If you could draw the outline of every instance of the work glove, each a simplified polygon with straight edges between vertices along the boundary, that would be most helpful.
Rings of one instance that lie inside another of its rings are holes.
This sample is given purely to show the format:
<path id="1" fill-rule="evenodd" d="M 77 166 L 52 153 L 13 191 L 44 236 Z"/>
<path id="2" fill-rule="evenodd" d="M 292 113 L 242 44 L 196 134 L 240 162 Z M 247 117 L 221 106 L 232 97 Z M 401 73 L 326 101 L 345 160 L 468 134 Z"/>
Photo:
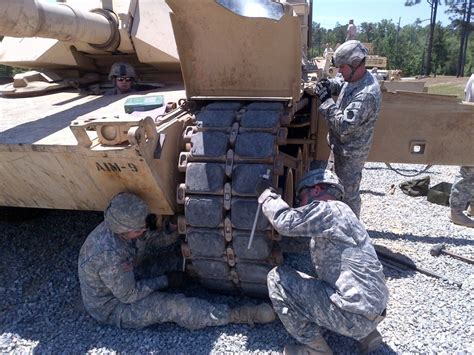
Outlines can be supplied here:
<path id="1" fill-rule="evenodd" d="M 256 191 L 258 195 L 260 195 L 267 189 L 271 189 L 272 191 L 276 191 L 275 190 L 271 183 L 269 179 L 264 178 L 260 178 L 256 185 Z"/>
<path id="2" fill-rule="evenodd" d="M 184 272 L 180 271 L 170 271 L 165 274 L 168 280 L 168 287 L 171 288 L 179 288 L 183 287 L 187 279 L 186 275 Z"/>
<path id="3" fill-rule="evenodd" d="M 318 82 L 314 90 L 315 94 L 319 99 L 322 104 L 324 102 L 331 97 L 330 82 L 326 79 L 322 79 L 322 80 Z"/>
<path id="4" fill-rule="evenodd" d="M 177 221 L 172 217 L 168 217 L 164 219 L 163 223 L 163 227 L 164 233 L 169 234 L 175 233 L 177 230 L 178 229 L 177 225 Z"/>
<path id="5" fill-rule="evenodd" d="M 309 81 L 304 84 L 304 91 L 308 94 L 312 96 L 315 96 L 315 87 L 317 83 L 314 81 Z"/>
<path id="6" fill-rule="evenodd" d="M 153 231 L 157 230 L 157 215 L 155 214 L 148 214 L 146 217 L 145 221 L 146 223 L 146 228 L 151 231 Z"/>

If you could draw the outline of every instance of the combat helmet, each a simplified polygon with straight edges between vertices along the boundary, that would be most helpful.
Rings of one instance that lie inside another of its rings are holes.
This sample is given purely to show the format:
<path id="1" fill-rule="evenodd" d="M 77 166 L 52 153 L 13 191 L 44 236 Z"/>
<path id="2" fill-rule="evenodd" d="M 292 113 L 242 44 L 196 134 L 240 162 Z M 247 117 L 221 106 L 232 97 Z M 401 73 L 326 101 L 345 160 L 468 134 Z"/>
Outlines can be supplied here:
<path id="1" fill-rule="evenodd" d="M 329 170 L 323 169 L 315 169 L 307 172 L 302 178 L 298 184 L 296 190 L 296 196 L 298 196 L 303 189 L 314 186 L 320 184 L 325 184 L 329 185 L 333 188 L 330 192 L 333 196 L 339 199 L 342 199 L 344 192 L 344 188 L 336 174 Z"/>
<path id="2" fill-rule="evenodd" d="M 108 77 L 110 81 L 114 78 L 119 77 L 128 77 L 132 78 L 136 80 L 137 76 L 134 67 L 128 63 L 122 62 L 117 62 L 112 65 Z"/>
<path id="3" fill-rule="evenodd" d="M 146 219 L 149 213 L 148 207 L 144 201 L 139 197 L 130 193 L 120 193 L 113 197 L 104 213 L 104 219 L 107 226 L 113 232 L 119 234 L 135 231 L 146 228 Z"/>
<path id="4" fill-rule="evenodd" d="M 334 66 L 338 67 L 343 64 L 349 65 L 352 67 L 358 67 L 363 60 L 368 55 L 368 51 L 366 47 L 359 41 L 355 40 L 350 40 L 345 42 L 338 47 L 334 53 L 332 60 Z"/>

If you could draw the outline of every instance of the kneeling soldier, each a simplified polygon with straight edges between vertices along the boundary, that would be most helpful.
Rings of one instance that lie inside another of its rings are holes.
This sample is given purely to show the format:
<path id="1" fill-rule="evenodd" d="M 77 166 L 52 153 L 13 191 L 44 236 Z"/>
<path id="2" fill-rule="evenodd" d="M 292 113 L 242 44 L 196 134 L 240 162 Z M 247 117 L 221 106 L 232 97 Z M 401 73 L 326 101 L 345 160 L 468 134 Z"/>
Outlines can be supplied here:
<path id="1" fill-rule="evenodd" d="M 286 266 L 276 267 L 268 273 L 268 281 L 269 294 L 274 309 L 287 330 L 302 345 L 286 345 L 284 354 L 331 354 L 332 352 L 321 333 L 321 328 L 325 328 L 337 333 L 354 338 L 360 342 L 361 350 L 365 352 L 374 350 L 382 341 L 381 334 L 376 330 L 377 325 L 384 317 L 389 294 L 386 285 L 382 267 L 367 232 L 352 210 L 342 201 L 344 190 L 337 176 L 330 171 L 319 169 L 310 171 L 301 179 L 296 191 L 301 208 L 292 208 L 268 185 L 268 181 L 262 179 L 257 186 L 257 191 L 261 193 L 258 201 L 262 203 L 262 211 L 276 230 L 281 234 L 289 237 L 295 236 L 310 237 L 311 258 L 317 274 L 315 278 Z"/>

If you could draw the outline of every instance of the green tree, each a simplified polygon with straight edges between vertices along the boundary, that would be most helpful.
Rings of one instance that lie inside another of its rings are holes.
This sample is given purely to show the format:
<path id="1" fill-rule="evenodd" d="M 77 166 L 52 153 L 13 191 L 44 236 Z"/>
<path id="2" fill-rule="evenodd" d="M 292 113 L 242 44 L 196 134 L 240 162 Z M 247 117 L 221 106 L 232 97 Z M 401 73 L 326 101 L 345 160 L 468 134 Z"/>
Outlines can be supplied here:
<path id="1" fill-rule="evenodd" d="M 399 58 L 400 60 L 398 69 L 402 69 L 403 75 L 410 76 L 422 73 L 423 52 L 426 43 L 425 39 L 428 30 L 419 26 L 419 24 L 405 25 L 400 31 L 399 36 Z"/>
<path id="2" fill-rule="evenodd" d="M 464 76 L 464 72 L 466 65 L 468 63 L 468 55 L 469 39 L 473 26 L 470 19 L 473 17 L 473 0 L 465 0 L 463 1 L 454 1 L 450 4 L 446 13 L 450 14 L 450 18 L 452 22 L 451 27 L 452 25 L 453 30 L 457 32 L 459 36 L 459 44 L 457 68 L 456 76 Z"/>
<path id="3" fill-rule="evenodd" d="M 333 49 L 339 44 L 344 42 L 345 36 L 345 26 L 341 25 L 337 23 L 334 29 L 329 29 L 321 28 L 319 23 L 313 23 L 313 45 L 314 51 L 312 56 L 322 56 L 326 43 L 330 44 Z"/>
<path id="4" fill-rule="evenodd" d="M 441 26 L 441 22 L 437 24 L 434 38 L 433 47 L 433 66 L 432 66 L 434 74 L 443 74 L 446 72 L 445 67 L 445 61 L 447 56 L 446 37 L 445 39 L 446 33 L 446 29 Z"/>
<path id="5" fill-rule="evenodd" d="M 359 39 L 363 42 L 370 42 L 374 44 L 375 54 L 387 57 L 388 64 L 387 69 L 401 69 L 404 76 L 411 76 L 425 73 L 428 41 L 431 25 L 421 26 L 422 21 L 417 21 L 412 24 L 401 27 L 388 20 L 383 20 L 377 23 L 362 23 L 359 27 Z M 461 33 L 460 20 L 453 19 L 451 24 L 447 26 L 437 23 L 433 34 L 432 53 L 432 67 L 436 75 L 456 75 L 458 67 L 459 47 Z M 322 56 L 325 42 L 329 42 L 333 48 L 344 39 L 345 31 L 345 26 L 339 25 L 332 29 L 325 29 L 318 25 L 314 27 L 317 44 L 317 56 Z M 469 36 L 465 50 L 466 58 L 464 68 L 470 73 L 474 67 L 474 36 Z M 472 33 L 472 24 L 470 29 Z"/>
<path id="6" fill-rule="evenodd" d="M 360 26 L 360 31 L 359 38 L 364 42 L 371 42 L 374 40 L 375 36 L 375 30 L 376 24 L 372 23 L 363 22 Z"/>
<path id="7" fill-rule="evenodd" d="M 426 51 L 424 67 L 424 74 L 427 75 L 431 74 L 432 62 L 432 53 L 433 47 L 434 35 L 436 24 L 436 20 L 438 5 L 440 2 L 440 0 L 427 0 L 427 2 L 430 6 L 431 10 L 430 19 L 430 30 L 429 34 L 427 47 Z M 421 2 L 421 0 L 406 0 L 405 6 L 412 6 Z"/>
<path id="8" fill-rule="evenodd" d="M 397 50 L 395 47 L 395 45 L 397 38 L 397 30 L 395 24 L 391 21 L 383 19 L 380 23 L 376 24 L 375 33 L 374 46 L 374 50 L 376 54 L 387 57 L 388 64 L 388 68 L 392 70 L 392 62 L 394 62 Z"/>

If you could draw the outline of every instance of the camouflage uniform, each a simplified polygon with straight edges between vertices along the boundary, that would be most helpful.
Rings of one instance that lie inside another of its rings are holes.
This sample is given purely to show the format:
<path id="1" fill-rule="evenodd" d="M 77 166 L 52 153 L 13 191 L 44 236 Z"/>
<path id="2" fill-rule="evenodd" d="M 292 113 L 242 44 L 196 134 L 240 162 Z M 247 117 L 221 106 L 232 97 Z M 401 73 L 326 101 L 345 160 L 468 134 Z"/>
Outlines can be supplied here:
<path id="1" fill-rule="evenodd" d="M 166 275 L 148 279 L 137 280 L 134 269 L 137 261 L 137 250 L 136 239 L 127 239 L 122 236 L 124 233 L 142 230 L 145 226 L 145 218 L 148 213 L 148 207 L 139 197 L 128 193 L 118 195 L 112 200 L 104 214 L 105 220 L 91 232 L 80 250 L 78 265 L 78 272 L 84 306 L 91 316 L 101 323 L 110 324 L 126 328 L 140 328 L 157 323 L 172 322 L 189 329 L 197 329 L 209 326 L 214 326 L 228 324 L 231 320 L 231 311 L 227 305 L 211 304 L 206 301 L 195 298 L 188 298 L 183 295 L 157 292 L 168 287 L 168 279 Z"/>
<path id="2" fill-rule="evenodd" d="M 104 92 L 104 95 L 107 96 L 118 95 L 122 95 L 122 93 L 120 93 L 116 87 L 109 89 Z M 130 90 L 125 93 L 123 93 L 123 95 L 127 94 L 132 94 L 136 92 L 138 92 L 133 88 L 130 89 Z"/>
<path id="3" fill-rule="evenodd" d="M 451 189 L 450 200 L 450 206 L 452 210 L 464 211 L 468 203 L 470 204 L 471 210 L 474 210 L 473 198 L 474 196 L 474 166 L 461 166 L 459 173 L 456 177 Z M 474 74 L 471 74 L 464 90 L 465 96 L 464 101 L 469 102 L 474 102 Z"/>
<path id="4" fill-rule="evenodd" d="M 474 166 L 461 166 L 459 173 L 456 177 L 455 181 L 452 186 L 451 190 L 450 201 L 450 205 L 451 209 L 460 211 L 464 211 L 469 203 L 470 204 L 473 200 L 474 188 Z M 471 204 L 471 209 L 474 207 Z"/>
<path id="5" fill-rule="evenodd" d="M 135 244 L 136 254 L 135 258 L 136 262 L 134 271 L 137 278 L 151 278 L 157 276 L 163 275 L 167 272 L 174 271 L 179 271 L 182 269 L 183 261 L 181 250 L 181 244 L 177 233 L 164 228 L 163 230 L 148 231 L 141 237 L 135 240 Z"/>
<path id="6" fill-rule="evenodd" d="M 330 98 L 320 105 L 319 110 L 325 117 L 329 127 L 329 140 L 334 156 L 335 171 L 344 186 L 345 192 L 344 202 L 349 205 L 358 218 L 360 214 L 361 202 L 359 191 L 360 182 L 362 177 L 362 170 L 367 159 L 372 143 L 375 124 L 379 114 L 381 103 L 381 93 L 379 85 L 370 73 L 366 72 L 362 78 L 355 82 L 342 82 L 336 79 L 331 79 L 330 87 L 332 95 L 339 95 L 336 103 Z"/>
<path id="7" fill-rule="evenodd" d="M 320 337 L 320 328 L 324 327 L 338 333 L 360 340 L 372 332 L 383 318 L 388 299 L 388 290 L 386 286 L 382 266 L 377 257 L 367 232 L 347 205 L 338 201 L 315 201 L 300 208 L 292 209 L 276 194 L 268 190 L 260 197 L 263 201 L 262 210 L 276 230 L 281 234 L 287 236 L 302 236 L 311 237 L 310 245 L 311 259 L 319 278 L 314 278 L 285 266 L 277 267 L 270 271 L 268 278 L 269 295 L 275 310 L 289 333 L 301 343 L 308 344 Z"/>

